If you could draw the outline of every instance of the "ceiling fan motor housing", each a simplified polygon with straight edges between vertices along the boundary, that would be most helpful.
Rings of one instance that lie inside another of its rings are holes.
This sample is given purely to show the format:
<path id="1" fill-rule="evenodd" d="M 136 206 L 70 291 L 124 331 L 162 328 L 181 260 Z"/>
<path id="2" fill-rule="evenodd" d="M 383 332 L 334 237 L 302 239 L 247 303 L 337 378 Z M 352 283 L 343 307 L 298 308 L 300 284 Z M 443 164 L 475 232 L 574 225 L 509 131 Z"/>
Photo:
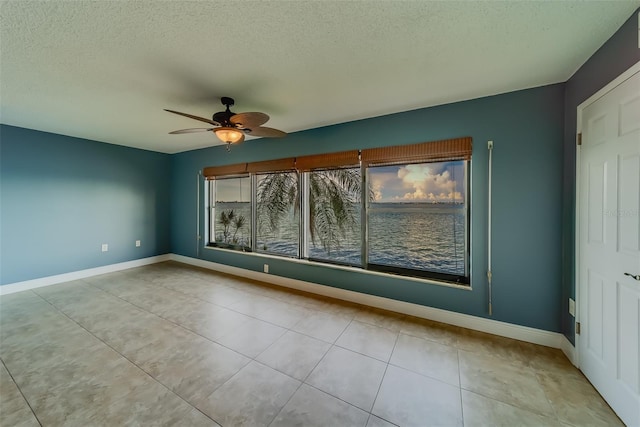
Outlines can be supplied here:
<path id="1" fill-rule="evenodd" d="M 222 126 L 229 127 L 236 127 L 231 123 L 230 118 L 236 114 L 230 111 L 230 106 L 233 106 L 235 103 L 234 99 L 229 97 L 221 97 L 221 103 L 226 106 L 226 111 L 218 112 L 212 116 L 212 120 L 218 123 Z"/>

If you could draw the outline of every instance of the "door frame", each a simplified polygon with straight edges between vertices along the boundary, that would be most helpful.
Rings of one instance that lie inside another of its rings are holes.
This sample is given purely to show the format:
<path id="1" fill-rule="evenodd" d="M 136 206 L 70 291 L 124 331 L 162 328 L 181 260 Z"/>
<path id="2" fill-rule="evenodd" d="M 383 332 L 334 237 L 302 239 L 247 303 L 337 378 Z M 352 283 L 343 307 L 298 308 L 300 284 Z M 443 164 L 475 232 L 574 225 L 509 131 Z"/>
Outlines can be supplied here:
<path id="1" fill-rule="evenodd" d="M 578 135 L 582 133 L 582 114 L 584 109 L 605 95 L 632 76 L 640 71 L 640 60 L 595 93 L 577 107 L 576 140 L 576 161 L 575 165 L 576 175 L 575 200 L 575 226 L 574 230 L 575 236 L 574 271 L 575 283 L 575 322 L 580 322 L 581 315 L 580 304 L 581 300 L 580 289 L 580 261 L 581 257 L 580 236 L 581 215 L 580 208 L 582 200 L 580 196 L 582 187 L 581 174 L 581 145 L 578 145 Z M 579 368 L 581 359 L 580 335 L 574 332 L 575 352 L 575 357 L 572 362 Z"/>

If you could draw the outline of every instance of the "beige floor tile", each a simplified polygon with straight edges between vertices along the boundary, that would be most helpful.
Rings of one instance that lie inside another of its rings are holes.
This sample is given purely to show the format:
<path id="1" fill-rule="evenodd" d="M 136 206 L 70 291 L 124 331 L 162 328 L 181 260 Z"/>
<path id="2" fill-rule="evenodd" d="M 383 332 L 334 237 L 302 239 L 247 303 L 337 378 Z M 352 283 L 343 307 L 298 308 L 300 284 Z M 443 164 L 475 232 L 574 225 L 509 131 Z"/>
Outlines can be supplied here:
<path id="1" fill-rule="evenodd" d="M 347 350 L 337 347 L 332 347 L 322 360 L 309 376 L 305 382 L 329 394 L 366 411 L 370 411 L 386 368 L 386 364 L 378 360 Z"/>
<path id="2" fill-rule="evenodd" d="M 397 424 L 393 424 L 374 415 L 370 415 L 370 417 L 367 423 L 366 427 L 393 427 Z"/>
<path id="3" fill-rule="evenodd" d="M 544 415 L 553 415 L 553 411 L 542 388 L 539 383 L 533 370 L 516 364 L 511 364 L 500 358 L 477 353 L 470 353 L 459 349 L 460 379 L 462 388 L 518 407 Z"/>
<path id="4" fill-rule="evenodd" d="M 581 371 L 573 365 L 561 350 L 528 343 L 522 343 L 522 347 L 526 349 L 526 354 L 529 366 L 539 373 L 544 374 L 552 374 L 564 376 L 569 376 L 575 379 L 581 380 L 585 378 Z"/>
<path id="5" fill-rule="evenodd" d="M 273 308 L 276 303 L 281 303 L 278 301 L 261 295 L 253 294 L 249 294 L 249 296 L 240 300 L 229 306 L 230 309 L 253 317 L 260 318 L 260 314 Z"/>
<path id="6" fill-rule="evenodd" d="M 229 308 L 239 312 L 286 328 L 290 328 L 310 313 L 309 309 L 295 305 L 272 298 L 260 295 L 255 295 L 237 302 L 229 306 Z"/>
<path id="7" fill-rule="evenodd" d="M 172 289 L 180 291 L 192 296 L 217 305 L 228 308 L 234 304 L 245 299 L 249 298 L 254 295 L 247 292 L 226 286 L 213 286 L 204 282 L 194 283 L 183 286 L 172 287 Z"/>
<path id="8" fill-rule="evenodd" d="M 463 426 L 460 388 L 390 365 L 386 372 L 372 411 L 372 414 L 401 426 Z"/>
<path id="9" fill-rule="evenodd" d="M 41 305 L 43 301 L 41 297 L 40 297 L 31 290 L 9 294 L 0 295 L 0 314 L 5 311 L 14 312 L 19 312 L 23 313 L 32 308 L 34 304 Z"/>
<path id="10" fill-rule="evenodd" d="M 288 303 L 277 301 L 271 308 L 261 314 L 258 318 L 289 329 L 295 325 L 301 320 L 309 316 L 312 312 L 312 310 L 303 307 Z"/>
<path id="11" fill-rule="evenodd" d="M 444 345 L 455 346 L 458 339 L 459 328 L 441 323 L 409 316 L 401 321 L 400 332 L 405 334 L 437 342 Z"/>
<path id="12" fill-rule="evenodd" d="M 152 289 L 139 290 L 136 292 L 132 292 L 128 294 L 120 296 L 124 300 L 144 310 L 158 315 L 164 317 L 165 313 L 188 309 L 197 299 L 175 291 L 158 286 L 156 286 Z"/>
<path id="13" fill-rule="evenodd" d="M 464 419 L 464 423 L 465 427 L 482 427 L 486 426 L 505 427 L 513 427 L 517 426 L 526 427 L 538 427 L 542 426 L 555 427 L 562 427 L 561 423 L 552 416 L 548 417 L 538 414 L 467 391 L 462 389 L 462 395 Z"/>
<path id="14" fill-rule="evenodd" d="M 459 374 L 458 353 L 456 348 L 443 345 L 438 343 L 407 335 L 401 333 L 398 339 L 389 363 L 396 366 L 427 376 L 446 382 L 457 387 L 460 386 Z"/>
<path id="15" fill-rule="evenodd" d="M 354 319 L 358 321 L 386 328 L 396 332 L 400 331 L 405 322 L 406 317 L 405 315 L 385 310 L 373 308 L 369 308 L 367 309 L 359 310 Z"/>
<path id="16" fill-rule="evenodd" d="M 152 383 L 142 390 L 125 395 L 108 405 L 96 405 L 85 410 L 72 414 L 67 420 L 68 425 L 93 425 L 116 426 L 132 425 L 139 426 L 154 425 L 179 426 L 218 426 L 215 422 L 173 393 L 157 383 Z"/>
<path id="17" fill-rule="evenodd" d="M 0 363 L 0 415 L 3 425 L 12 426 L 40 426 L 31 409 L 3 364 Z"/>
<path id="18" fill-rule="evenodd" d="M 251 362 L 198 406 L 204 413 L 223 426 L 257 426 L 268 425 L 275 417 L 299 387 L 301 383 L 296 380 L 257 362 Z"/>
<path id="19" fill-rule="evenodd" d="M 576 379 L 571 376 L 559 376 L 555 374 L 538 374 L 537 377 L 559 420 L 570 425 L 579 426 L 587 425 L 595 427 L 600 426 L 620 426 L 624 425 L 589 382 L 585 379 Z"/>
<path id="20" fill-rule="evenodd" d="M 290 329 L 330 343 L 334 343 L 347 327 L 351 321 L 350 318 L 339 315 L 321 312 L 313 312 L 312 314 L 302 319 Z"/>
<path id="21" fill-rule="evenodd" d="M 377 359 L 386 362 L 389 360 L 399 333 L 381 327 L 353 320 L 336 342 L 336 345 Z"/>
<path id="22" fill-rule="evenodd" d="M 188 309 L 181 307 L 173 311 L 164 313 L 165 318 L 190 330 L 214 341 L 232 331 L 238 330 L 242 324 L 251 320 L 251 317 L 205 301 L 199 301 L 190 305 Z"/>
<path id="23" fill-rule="evenodd" d="M 321 303 L 317 309 L 324 312 L 332 314 L 336 314 L 351 318 L 352 319 L 362 310 L 364 306 L 357 304 L 345 301 L 337 300 L 328 298 L 322 303 Z"/>
<path id="24" fill-rule="evenodd" d="M 151 351 L 146 361 L 139 364 L 145 371 L 174 392 L 195 406 L 228 380 L 250 362 L 248 358 L 223 346 L 198 336 L 193 336 L 186 340 L 179 342 L 163 351 Z"/>
<path id="25" fill-rule="evenodd" d="M 249 320 L 243 323 L 235 329 L 227 333 L 216 340 L 217 342 L 250 358 L 254 358 L 271 345 L 286 332 L 286 329 L 280 327 L 257 319 L 250 318 Z"/>
<path id="26" fill-rule="evenodd" d="M 511 364 L 517 364 L 523 366 L 530 366 L 531 356 L 528 346 L 524 342 L 494 335 L 477 331 L 460 328 L 457 334 L 457 339 L 455 346 L 460 349 L 468 352 L 486 355 L 496 358 L 500 358 Z"/>
<path id="27" fill-rule="evenodd" d="M 39 376 L 28 381 L 16 378 L 24 394 L 43 425 L 54 425 L 73 424 L 70 420 L 81 414 L 91 410 L 96 411 L 103 407 L 107 407 L 129 394 L 136 394 L 152 387 L 157 383 L 142 371 L 121 357 L 114 361 L 93 355 L 89 355 L 83 359 L 72 361 L 65 365 L 60 365 L 43 372 L 34 372 Z"/>
<path id="28" fill-rule="evenodd" d="M 367 422 L 368 417 L 368 413 L 359 409 L 321 391 L 307 385 L 303 384 L 284 407 L 270 426 L 273 427 L 279 426 L 283 427 L 296 426 L 314 427 L 359 426 L 364 427 Z"/>
<path id="29" fill-rule="evenodd" d="M 25 364 L 15 362 L 11 360 L 5 360 L 6 365 L 12 374 L 14 379 L 26 396 L 40 394 L 60 387 L 64 387 L 95 375 L 99 375 L 113 366 L 122 366 L 124 359 L 116 352 L 94 339 L 94 341 L 80 345 L 73 343 L 69 346 L 64 344 L 48 354 L 48 360 Z M 35 350 L 40 351 L 41 347 Z"/>
<path id="30" fill-rule="evenodd" d="M 90 332 L 120 353 L 133 360 L 137 363 L 146 359 L 138 357 L 138 353 L 142 348 L 152 345 L 160 349 L 170 346 L 174 342 L 186 336 L 191 332 L 167 320 L 162 319 L 150 313 L 144 313 L 130 317 L 121 317 L 111 325 L 104 320 L 97 325 L 86 327 Z"/>
<path id="31" fill-rule="evenodd" d="M 35 370 L 42 370 L 66 363 L 70 360 L 74 360 L 81 356 L 103 348 L 104 344 L 69 320 L 67 324 L 61 327 L 56 326 L 36 329 L 32 328 L 26 328 L 6 339 L 0 341 L 0 356 L 10 371 L 15 376 L 29 373 Z"/>
<path id="32" fill-rule="evenodd" d="M 301 334 L 292 331 L 288 331 L 257 357 L 257 360 L 279 371 L 299 380 L 304 380 L 325 354 L 331 346 L 329 343 Z"/>

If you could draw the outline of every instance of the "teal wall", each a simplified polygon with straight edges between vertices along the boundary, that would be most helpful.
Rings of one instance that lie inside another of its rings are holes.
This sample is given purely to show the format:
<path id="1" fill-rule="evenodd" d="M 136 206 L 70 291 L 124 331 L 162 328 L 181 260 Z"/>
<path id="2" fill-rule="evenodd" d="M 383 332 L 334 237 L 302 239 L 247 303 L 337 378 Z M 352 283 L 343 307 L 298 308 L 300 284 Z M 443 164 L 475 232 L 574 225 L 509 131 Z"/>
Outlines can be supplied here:
<path id="1" fill-rule="evenodd" d="M 117 263 L 166 253 L 170 251 L 169 231 L 170 159 L 169 155 L 9 126 L 1 125 L 0 133 L 0 285 Z M 109 243 L 109 252 L 101 253 L 101 243 Z M 135 248 L 135 240 L 141 240 L 143 246 Z"/>
<path id="2" fill-rule="evenodd" d="M 640 50 L 638 46 L 638 9 L 604 45 L 566 82 L 565 103 L 564 167 L 563 192 L 563 263 L 562 296 L 563 303 L 562 318 L 562 330 L 569 340 L 574 343 L 574 318 L 568 314 L 568 298 L 575 298 L 576 281 L 575 276 L 575 235 L 576 147 L 575 143 L 577 112 L 577 107 L 583 102 L 640 60 Z"/>
<path id="3" fill-rule="evenodd" d="M 253 140 L 232 148 L 230 154 L 221 146 L 172 155 L 172 193 L 171 229 L 172 252 L 260 272 L 265 258 L 239 253 L 197 249 L 197 174 L 203 167 L 360 148 L 407 144 L 465 136 L 473 137 L 472 185 L 472 291 L 422 283 L 395 277 L 340 270 L 319 265 L 303 265 L 283 259 L 268 260 L 273 274 L 473 315 L 487 317 L 487 202 L 488 140 L 494 140 L 493 319 L 553 331 L 560 331 L 562 171 L 564 84 L 538 88 L 299 132 L 277 140 Z M 201 198 L 200 212 L 204 212 Z"/>

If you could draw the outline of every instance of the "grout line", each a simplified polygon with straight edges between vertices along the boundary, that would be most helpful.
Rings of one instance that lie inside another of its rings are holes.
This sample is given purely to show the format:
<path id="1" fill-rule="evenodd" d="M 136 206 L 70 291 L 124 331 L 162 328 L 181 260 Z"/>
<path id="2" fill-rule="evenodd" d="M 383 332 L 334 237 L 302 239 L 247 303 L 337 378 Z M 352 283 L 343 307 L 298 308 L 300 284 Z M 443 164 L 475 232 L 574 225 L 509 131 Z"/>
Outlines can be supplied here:
<path id="1" fill-rule="evenodd" d="M 389 359 L 386 364 L 384 373 L 383 374 L 374 399 L 372 405 L 370 412 L 370 414 L 373 414 L 373 409 L 377 400 L 388 369 L 390 362 L 391 359 L 396 348 L 399 338 L 400 333 L 398 333 L 394 342 L 394 345 L 389 357 Z"/>
<path id="2" fill-rule="evenodd" d="M 456 356 L 458 368 L 459 391 L 460 399 L 461 415 L 462 419 L 462 423 L 463 427 L 465 424 L 464 419 L 465 421 L 464 410 L 464 406 L 463 395 L 462 397 L 463 391 L 461 377 L 461 372 L 460 353 L 460 349 L 456 349 Z"/>
<path id="3" fill-rule="evenodd" d="M 28 400 L 22 391 L 20 387 L 11 373 L 6 364 L 2 358 L 0 358 L 0 362 L 4 367 L 11 379 L 14 384 L 35 418 L 39 425 L 42 427 L 42 423 Z"/>
<path id="4" fill-rule="evenodd" d="M 303 383 L 306 385 L 320 392 L 338 400 L 348 405 L 364 412 L 371 415 L 371 411 L 364 409 L 349 402 L 339 397 L 329 393 L 313 385 L 308 383 Z"/>

